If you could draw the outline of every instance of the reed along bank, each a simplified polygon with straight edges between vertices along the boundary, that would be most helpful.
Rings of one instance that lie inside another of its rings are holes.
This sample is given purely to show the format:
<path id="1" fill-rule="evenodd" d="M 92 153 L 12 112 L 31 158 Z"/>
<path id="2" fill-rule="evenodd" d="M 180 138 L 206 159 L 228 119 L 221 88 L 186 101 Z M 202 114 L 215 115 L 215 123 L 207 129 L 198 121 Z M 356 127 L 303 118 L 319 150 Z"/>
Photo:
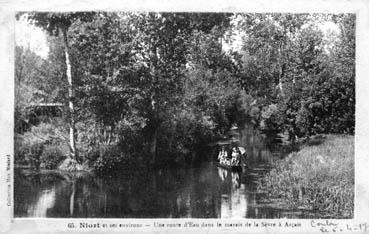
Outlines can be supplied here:
<path id="1" fill-rule="evenodd" d="M 354 135 L 327 135 L 320 141 L 307 143 L 296 152 L 290 153 L 287 157 L 276 162 L 273 169 L 266 174 L 258 183 L 258 189 L 266 194 L 266 202 L 270 201 L 277 202 L 282 207 L 288 209 L 298 209 L 309 210 L 323 218 L 352 218 L 354 210 Z"/>

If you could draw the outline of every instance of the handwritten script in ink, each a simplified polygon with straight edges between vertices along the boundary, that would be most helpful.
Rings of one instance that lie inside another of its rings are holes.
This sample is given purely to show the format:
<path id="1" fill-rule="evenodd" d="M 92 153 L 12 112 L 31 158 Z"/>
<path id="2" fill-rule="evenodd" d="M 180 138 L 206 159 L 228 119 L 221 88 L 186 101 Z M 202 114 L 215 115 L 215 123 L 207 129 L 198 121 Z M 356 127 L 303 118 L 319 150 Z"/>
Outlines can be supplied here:
<path id="1" fill-rule="evenodd" d="M 327 220 L 323 221 L 310 220 L 312 221 L 310 223 L 312 227 L 317 228 L 323 233 L 328 233 L 345 232 L 365 232 L 369 231 L 369 223 L 348 224 L 341 224 L 337 222 Z"/>

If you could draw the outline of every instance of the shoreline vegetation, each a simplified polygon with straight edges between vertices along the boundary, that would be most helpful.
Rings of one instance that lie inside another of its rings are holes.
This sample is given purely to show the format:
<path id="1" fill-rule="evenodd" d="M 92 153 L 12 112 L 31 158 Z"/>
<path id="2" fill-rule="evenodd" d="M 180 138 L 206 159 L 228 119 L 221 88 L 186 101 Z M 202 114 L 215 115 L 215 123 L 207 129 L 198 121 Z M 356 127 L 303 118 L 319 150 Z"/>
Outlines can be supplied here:
<path id="1" fill-rule="evenodd" d="M 273 169 L 269 172 L 259 181 L 258 190 L 266 194 L 265 203 L 271 202 L 287 209 L 296 210 L 308 210 L 312 212 L 317 213 L 323 218 L 352 218 L 354 210 L 354 136 L 350 135 L 326 135 L 326 136 L 309 141 L 304 144 L 299 151 L 290 153 L 287 157 L 276 162 Z"/>

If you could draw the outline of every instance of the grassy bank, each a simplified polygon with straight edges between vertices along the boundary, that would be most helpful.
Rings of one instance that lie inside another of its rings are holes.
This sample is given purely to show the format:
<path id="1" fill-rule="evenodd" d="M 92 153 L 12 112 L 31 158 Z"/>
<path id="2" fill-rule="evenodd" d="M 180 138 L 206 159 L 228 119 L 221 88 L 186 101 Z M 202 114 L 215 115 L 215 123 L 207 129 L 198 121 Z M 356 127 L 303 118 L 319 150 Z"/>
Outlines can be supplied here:
<path id="1" fill-rule="evenodd" d="M 290 154 L 285 158 L 277 162 L 274 169 L 267 174 L 259 181 L 258 189 L 266 193 L 268 200 L 282 204 L 285 208 L 294 209 L 305 209 L 319 213 L 321 217 L 344 218 L 352 218 L 354 207 L 354 136 L 342 135 L 327 135 L 325 139 L 320 144 L 312 145 L 307 144 L 298 151 Z"/>

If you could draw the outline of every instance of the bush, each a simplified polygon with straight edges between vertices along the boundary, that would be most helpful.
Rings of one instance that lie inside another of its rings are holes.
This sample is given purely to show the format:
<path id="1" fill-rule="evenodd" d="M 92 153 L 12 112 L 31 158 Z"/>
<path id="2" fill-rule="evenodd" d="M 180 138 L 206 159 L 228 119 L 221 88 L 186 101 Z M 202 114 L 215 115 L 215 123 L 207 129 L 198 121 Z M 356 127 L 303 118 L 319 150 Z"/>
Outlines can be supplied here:
<path id="1" fill-rule="evenodd" d="M 95 162 L 93 166 L 96 172 L 100 174 L 105 174 L 120 170 L 133 164 L 133 158 L 125 154 L 116 146 L 110 146 L 106 147 L 101 147 L 99 156 Z"/>
<path id="2" fill-rule="evenodd" d="M 51 146 L 46 146 L 43 151 L 40 159 L 41 163 L 41 167 L 48 169 L 56 169 L 59 164 L 66 158 L 66 154 L 65 156 L 62 149 L 62 146 L 58 145 L 49 145 Z"/>
<path id="3" fill-rule="evenodd" d="M 15 138 L 15 143 L 14 148 L 16 163 L 28 164 L 37 169 L 42 165 L 49 169 L 55 168 L 55 164 L 60 162 L 63 154 L 67 154 L 69 152 L 69 148 L 65 146 L 65 139 L 68 139 L 68 136 L 65 130 L 64 130 L 60 121 L 54 121 L 50 123 L 42 123 L 36 126 L 33 126 L 29 131 L 22 134 L 17 134 Z"/>
<path id="4" fill-rule="evenodd" d="M 61 165 L 59 167 L 60 170 L 71 172 L 72 171 L 77 171 L 84 170 L 83 166 L 76 161 L 75 159 L 67 158 L 61 163 Z"/>
<path id="5" fill-rule="evenodd" d="M 354 136 L 336 136 L 330 135 L 323 144 L 315 146 L 306 146 L 296 153 L 292 153 L 284 159 L 276 162 L 275 167 L 259 181 L 258 190 L 265 192 L 270 199 L 278 199 L 290 209 L 296 209 L 300 208 L 307 209 L 317 212 L 326 217 L 343 218 L 349 218 L 353 216 L 354 200 Z"/>
<path id="6" fill-rule="evenodd" d="M 15 164 L 22 165 L 28 164 L 27 163 L 27 156 L 29 152 L 29 150 L 28 146 L 23 145 L 21 137 L 18 135 L 16 135 L 14 139 L 14 158 Z"/>
<path id="7" fill-rule="evenodd" d="M 31 165 L 35 168 L 38 169 L 40 168 L 40 162 L 41 164 L 40 158 L 43 152 L 44 146 L 44 144 L 43 143 L 39 143 L 33 142 L 29 147 L 29 149 L 26 155 L 26 159 L 29 163 Z"/>
<path id="8" fill-rule="evenodd" d="M 268 106 L 263 108 L 261 112 L 260 126 L 261 130 L 266 131 L 279 131 L 280 129 L 280 111 L 277 105 L 276 104 L 272 104 Z"/>
<path id="9" fill-rule="evenodd" d="M 103 124 L 98 122 L 93 119 L 88 119 L 79 121 L 76 125 L 76 130 L 78 134 L 76 141 L 76 145 L 80 159 L 87 164 L 92 165 L 97 159 L 100 154 L 101 149 L 110 145 L 117 145 L 119 136 L 117 129 L 114 129 L 108 126 L 104 126 Z"/>

